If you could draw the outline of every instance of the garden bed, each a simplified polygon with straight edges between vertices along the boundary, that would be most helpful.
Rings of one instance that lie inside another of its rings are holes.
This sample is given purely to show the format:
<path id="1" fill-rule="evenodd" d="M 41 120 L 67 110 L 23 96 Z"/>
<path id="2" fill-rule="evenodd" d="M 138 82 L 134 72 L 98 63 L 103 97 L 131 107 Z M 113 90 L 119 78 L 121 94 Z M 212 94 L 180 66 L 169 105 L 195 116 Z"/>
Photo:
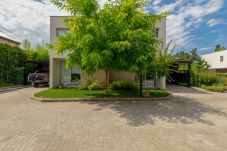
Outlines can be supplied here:
<path id="1" fill-rule="evenodd" d="M 64 89 L 48 89 L 34 94 L 34 96 L 38 98 L 51 99 L 74 99 L 72 98 L 79 99 L 90 99 L 95 98 L 93 99 L 106 98 L 140 98 L 139 91 L 140 90 L 109 90 L 109 95 L 105 97 L 104 90 L 82 90 L 75 88 L 66 88 Z M 169 97 L 171 94 L 168 92 L 164 90 L 145 90 L 144 92 L 148 93 L 150 94 L 150 98 L 162 98 Z"/>

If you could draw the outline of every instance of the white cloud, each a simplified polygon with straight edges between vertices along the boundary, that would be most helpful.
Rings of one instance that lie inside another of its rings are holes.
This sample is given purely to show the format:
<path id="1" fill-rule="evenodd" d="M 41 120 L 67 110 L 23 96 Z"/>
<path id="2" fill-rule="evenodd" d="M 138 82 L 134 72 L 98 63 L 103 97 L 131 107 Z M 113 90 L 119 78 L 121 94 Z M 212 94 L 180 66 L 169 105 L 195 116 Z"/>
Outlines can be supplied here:
<path id="1" fill-rule="evenodd" d="M 16 40 L 21 41 L 27 37 L 34 44 L 43 40 L 45 41 L 49 41 L 49 16 L 53 15 L 55 16 L 66 15 L 66 13 L 59 10 L 54 5 L 50 4 L 49 0 L 42 0 L 42 3 L 38 2 L 39 0 L 0 0 L 0 33 L 3 33 L 15 39 Z M 200 27 L 203 22 L 204 24 L 204 19 L 207 15 L 218 12 L 223 6 L 224 0 L 177 0 L 171 3 L 162 5 L 166 2 L 162 0 L 157 0 L 153 2 L 153 7 L 152 9 L 156 12 L 171 11 L 172 13 L 167 19 L 167 38 L 176 42 L 178 47 L 184 47 L 189 45 L 193 37 L 191 33 L 193 29 Z M 99 0 L 100 4 L 103 5 L 108 0 Z"/>
<path id="2" fill-rule="evenodd" d="M 153 6 L 155 12 L 160 13 L 164 11 L 169 11 L 173 13 L 169 15 L 167 19 L 167 39 L 175 41 L 177 45 L 177 47 L 187 47 L 191 45 L 191 41 L 192 41 L 194 37 L 191 32 L 195 29 L 199 28 L 205 21 L 205 17 L 213 13 L 215 13 L 219 11 L 223 6 L 224 2 L 224 0 L 178 0 L 172 3 L 168 4 L 161 5 L 163 4 Z"/>
<path id="3" fill-rule="evenodd" d="M 199 51 L 204 51 L 209 50 L 214 48 L 212 47 L 203 47 L 205 48 L 200 48 Z"/>
<path id="4" fill-rule="evenodd" d="M 0 33 L 7 35 L 18 41 L 21 41 L 27 38 L 28 39 L 32 42 L 33 46 L 38 42 L 40 43 L 40 42 L 44 41 L 49 42 L 49 17 L 52 16 L 62 16 L 67 15 L 67 13 L 60 10 L 57 7 L 50 3 L 50 0 L 0 0 Z M 109 0 L 99 0 L 100 5 L 102 5 Z"/>
<path id="5" fill-rule="evenodd" d="M 210 19 L 207 23 L 209 27 L 212 27 L 217 25 L 223 22 L 225 20 L 221 19 Z"/>
<path id="6" fill-rule="evenodd" d="M 0 32 L 5 34 L 11 37 L 16 40 L 21 41 L 26 38 L 32 41 L 33 45 L 39 42 L 45 41 L 49 41 L 49 16 L 54 15 L 63 15 L 67 14 L 59 10 L 47 0 L 42 0 L 42 3 L 38 2 L 39 1 L 27 0 L 19 0 L 21 1 L 15 0 L 1 0 L 0 3 Z"/>

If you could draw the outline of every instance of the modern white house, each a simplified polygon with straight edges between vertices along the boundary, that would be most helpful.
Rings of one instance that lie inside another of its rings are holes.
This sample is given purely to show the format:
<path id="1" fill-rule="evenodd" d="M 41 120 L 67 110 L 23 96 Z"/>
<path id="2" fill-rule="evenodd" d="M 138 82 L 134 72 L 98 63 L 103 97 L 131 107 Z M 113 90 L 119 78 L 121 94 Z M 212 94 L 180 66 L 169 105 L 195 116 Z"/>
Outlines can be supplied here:
<path id="1" fill-rule="evenodd" d="M 224 51 L 215 52 L 203 55 L 201 55 L 202 58 L 207 61 L 210 66 L 212 66 L 209 68 L 218 72 L 223 72 L 227 73 L 227 50 L 222 50 Z"/>
<path id="2" fill-rule="evenodd" d="M 88 77 L 79 67 L 75 66 L 69 69 L 66 68 L 66 61 L 67 53 L 63 54 L 57 54 L 55 50 L 50 50 L 50 82 L 49 84 L 51 88 L 62 86 L 67 86 L 78 85 L 84 80 L 89 79 Z M 69 29 L 63 22 L 64 16 L 51 16 L 50 19 L 50 44 L 54 44 L 58 41 L 58 37 L 64 35 L 66 30 L 70 30 Z M 130 82 L 135 82 L 136 78 L 136 74 L 135 73 L 125 72 L 114 72 L 110 71 L 109 76 L 109 80 L 112 81 L 116 81 L 118 80 Z M 164 20 L 157 25 L 156 34 L 163 40 L 164 46 L 165 48 L 166 44 L 166 21 Z M 105 81 L 105 72 L 103 71 L 98 71 L 93 75 L 93 79 L 96 80 L 103 82 Z M 161 78 L 157 83 L 158 87 L 164 89 L 166 84 L 165 78 Z M 144 81 L 146 82 L 144 83 L 150 83 L 148 82 Z"/>

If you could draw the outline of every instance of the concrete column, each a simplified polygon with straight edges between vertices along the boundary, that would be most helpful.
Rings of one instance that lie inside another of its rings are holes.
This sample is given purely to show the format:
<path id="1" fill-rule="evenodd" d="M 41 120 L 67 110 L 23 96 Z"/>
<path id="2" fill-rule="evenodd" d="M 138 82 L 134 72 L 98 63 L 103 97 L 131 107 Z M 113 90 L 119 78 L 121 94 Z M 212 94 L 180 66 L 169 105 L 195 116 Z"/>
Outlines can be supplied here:
<path id="1" fill-rule="evenodd" d="M 53 79 L 54 81 L 53 76 L 53 71 L 54 73 L 53 69 L 54 71 L 53 64 L 53 58 L 50 58 L 49 65 L 49 87 L 52 88 L 54 87 L 54 82 Z"/>
<path id="2" fill-rule="evenodd" d="M 50 60 L 50 73 L 49 77 L 50 75 L 49 84 L 50 88 L 54 88 L 59 86 L 60 84 L 60 63 L 59 59 L 55 59 L 53 58 L 51 59 Z"/>
<path id="3" fill-rule="evenodd" d="M 162 89 L 166 89 L 166 77 L 160 77 L 162 78 L 158 78 L 157 81 L 157 88 Z"/>

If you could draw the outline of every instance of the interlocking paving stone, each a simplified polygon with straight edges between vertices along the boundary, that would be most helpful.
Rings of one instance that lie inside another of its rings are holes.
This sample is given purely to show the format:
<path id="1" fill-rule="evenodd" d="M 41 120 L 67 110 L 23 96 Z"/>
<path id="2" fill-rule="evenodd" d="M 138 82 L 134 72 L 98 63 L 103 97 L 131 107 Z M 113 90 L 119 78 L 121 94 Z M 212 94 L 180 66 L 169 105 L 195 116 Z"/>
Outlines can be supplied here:
<path id="1" fill-rule="evenodd" d="M 43 103 L 34 101 L 30 99 L 32 94 L 43 89 L 41 88 L 27 88 L 11 92 L 0 94 L 0 150 L 5 151 L 223 151 L 227 150 L 227 94 L 217 93 L 205 92 L 184 87 L 170 86 L 168 89 L 175 95 L 171 100 L 167 101 L 147 102 L 120 102 L 116 103 L 112 102 L 75 102 L 53 103 Z"/>

